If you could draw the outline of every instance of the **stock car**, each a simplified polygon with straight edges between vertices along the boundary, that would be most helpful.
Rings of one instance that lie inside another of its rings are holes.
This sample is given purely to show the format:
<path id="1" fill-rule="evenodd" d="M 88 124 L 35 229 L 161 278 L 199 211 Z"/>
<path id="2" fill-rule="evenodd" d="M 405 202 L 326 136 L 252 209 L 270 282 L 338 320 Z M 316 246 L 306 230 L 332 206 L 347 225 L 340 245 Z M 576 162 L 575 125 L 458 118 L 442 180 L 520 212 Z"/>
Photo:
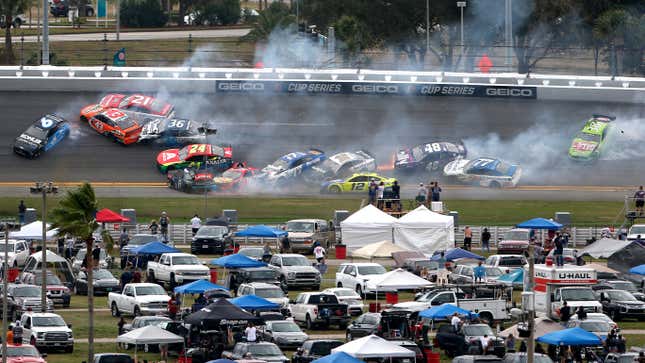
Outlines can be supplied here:
<path id="1" fill-rule="evenodd" d="M 398 150 L 395 156 L 394 167 L 395 171 L 436 171 L 441 172 L 445 165 L 458 158 L 465 158 L 467 154 L 467 150 L 461 141 L 459 143 L 445 142 L 433 142 L 420 144 L 410 148 L 402 148 Z"/>
<path id="2" fill-rule="evenodd" d="M 386 188 L 390 188 L 396 180 L 395 178 L 391 178 L 379 175 L 376 173 L 357 173 L 345 179 L 332 180 L 322 183 L 321 188 L 321 193 L 334 193 L 357 192 L 366 192 L 371 181 L 373 180 L 378 184 L 383 181 Z"/>
<path id="3" fill-rule="evenodd" d="M 568 152 L 569 159 L 580 161 L 592 161 L 597 159 L 604 150 L 611 127 L 611 122 L 615 120 L 614 116 L 594 115 L 585 124 L 581 131 L 578 132 L 574 138 Z"/>
<path id="4" fill-rule="evenodd" d="M 257 177 L 268 182 L 282 182 L 299 176 L 305 171 L 322 162 L 327 158 L 323 151 L 315 149 L 311 149 L 306 152 L 293 152 L 285 155 L 263 168 Z"/>
<path id="5" fill-rule="evenodd" d="M 209 135 L 215 135 L 217 130 L 210 127 L 208 123 L 200 123 L 186 119 L 168 118 L 156 118 L 151 121 L 147 122 L 143 127 L 138 141 L 142 143 L 151 142 L 159 143 L 168 146 L 181 146 L 189 144 L 195 144 L 206 143 Z"/>
<path id="6" fill-rule="evenodd" d="M 66 120 L 59 116 L 51 114 L 47 114 L 33 123 L 30 127 L 15 139 L 13 147 L 14 153 L 29 158 L 37 158 L 43 152 L 49 151 L 67 136 L 70 134 L 70 125 Z"/>
<path id="7" fill-rule="evenodd" d="M 521 174 L 521 169 L 519 165 L 509 164 L 499 159 L 491 158 L 479 158 L 472 160 L 458 159 L 447 164 L 444 168 L 444 176 L 454 178 L 463 183 L 492 188 L 511 187 L 515 187 L 519 181 Z"/>
<path id="8" fill-rule="evenodd" d="M 137 143 L 142 127 L 134 117 L 130 116 L 118 109 L 111 108 L 93 116 L 88 120 L 89 126 L 102 135 L 111 138 L 116 142 L 126 145 Z"/>
<path id="9" fill-rule="evenodd" d="M 121 94 L 108 94 L 102 98 L 98 104 L 89 105 L 80 110 L 80 120 L 84 122 L 88 120 L 92 117 L 108 109 L 113 108 L 120 109 L 125 111 L 135 112 L 171 118 L 174 114 L 174 105 L 164 102 L 152 97 L 139 94 L 135 94 L 128 96 Z"/>
<path id="10" fill-rule="evenodd" d="M 222 191 L 238 190 L 249 182 L 258 172 L 258 168 L 248 167 L 244 163 L 240 163 L 227 170 L 220 176 L 214 178 L 214 182 L 217 187 L 217 190 Z"/>
<path id="11" fill-rule="evenodd" d="M 183 169 L 171 170 L 167 173 L 168 182 L 168 186 L 172 189 L 188 193 L 195 191 L 202 191 L 212 189 L 215 185 L 215 174 L 210 168 L 202 168 L 188 167 Z"/>
<path id="12" fill-rule="evenodd" d="M 216 172 L 227 170 L 232 164 L 232 148 L 229 146 L 224 147 L 208 144 L 192 144 L 179 149 L 170 149 L 160 152 L 157 156 L 156 160 L 159 171 L 165 174 L 170 170 L 182 169 L 188 167 L 200 168 L 203 167 L 209 168 Z"/>
<path id="13" fill-rule="evenodd" d="M 351 152 L 343 152 L 335 154 L 329 157 L 321 163 L 313 166 L 304 175 L 307 181 L 318 184 L 327 179 L 338 178 L 343 178 L 358 172 L 370 172 L 376 170 L 376 163 L 374 157 L 366 151 L 362 150 Z"/>

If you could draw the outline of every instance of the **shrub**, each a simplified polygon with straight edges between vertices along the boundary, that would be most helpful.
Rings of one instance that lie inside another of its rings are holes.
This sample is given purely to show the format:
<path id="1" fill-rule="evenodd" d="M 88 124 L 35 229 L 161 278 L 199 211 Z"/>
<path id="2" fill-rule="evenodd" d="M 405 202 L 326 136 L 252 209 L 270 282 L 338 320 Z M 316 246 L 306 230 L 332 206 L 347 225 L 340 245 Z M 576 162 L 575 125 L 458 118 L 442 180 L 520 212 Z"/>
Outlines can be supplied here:
<path id="1" fill-rule="evenodd" d="M 160 2 L 157 0 L 126 0 L 121 3 L 120 14 L 122 24 L 127 27 L 161 27 L 165 25 L 168 19 L 161 6 Z"/>

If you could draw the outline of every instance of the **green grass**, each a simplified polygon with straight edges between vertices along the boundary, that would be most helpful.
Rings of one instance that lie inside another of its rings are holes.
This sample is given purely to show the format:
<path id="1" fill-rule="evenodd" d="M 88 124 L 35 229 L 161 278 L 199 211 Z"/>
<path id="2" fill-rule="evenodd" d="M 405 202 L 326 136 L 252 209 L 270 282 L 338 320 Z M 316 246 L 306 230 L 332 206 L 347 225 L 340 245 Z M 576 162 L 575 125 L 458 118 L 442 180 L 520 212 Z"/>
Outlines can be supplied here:
<path id="1" fill-rule="evenodd" d="M 645 335 L 623 335 L 626 340 L 626 346 L 629 351 L 629 348 L 633 346 L 642 348 L 645 347 Z M 620 323 L 619 326 L 620 324 L 622 328 L 622 326 Z"/>
<path id="2" fill-rule="evenodd" d="M 571 213 L 573 224 L 577 226 L 604 226 L 618 222 L 622 222 L 622 218 L 616 219 L 623 206 L 623 202 L 591 201 L 542 201 L 488 200 L 484 201 L 472 200 L 450 200 L 448 203 L 450 210 L 459 211 L 460 225 L 492 225 L 509 226 L 537 216 L 552 217 L 556 211 L 567 211 Z M 356 197 L 288 197 L 280 198 L 260 196 L 248 197 L 217 196 L 208 199 L 208 209 L 213 214 L 218 214 L 223 209 L 236 209 L 241 222 L 251 222 L 274 223 L 302 217 L 330 219 L 333 215 L 334 210 L 344 210 L 355 211 L 361 206 L 361 199 Z M 186 222 L 195 212 L 203 214 L 204 204 L 203 197 L 196 196 L 181 198 L 99 198 L 100 207 L 106 207 L 117 211 L 122 208 L 135 208 L 140 222 L 158 218 L 162 210 L 170 211 L 170 215 L 174 222 Z M 24 199 L 28 207 L 40 208 L 40 200 L 36 198 L 18 198 L 6 197 L 0 199 L 0 215 L 14 215 L 20 199 Z M 55 207 L 60 197 L 50 199 L 50 207 Z"/>
<path id="3" fill-rule="evenodd" d="M 80 363 L 87 360 L 88 344 L 84 343 L 75 344 L 74 352 L 70 354 L 57 352 L 53 352 L 49 353 L 46 359 L 48 363 Z M 113 352 L 126 353 L 133 356 L 134 354 L 132 349 L 128 350 L 119 349 L 116 345 L 116 343 L 96 343 L 94 346 L 94 352 L 96 353 Z M 158 361 L 160 357 L 158 353 L 151 353 L 139 352 L 138 354 L 139 362 L 143 362 L 144 358 L 150 362 Z M 169 363 L 176 362 L 176 358 L 170 358 Z"/>
<path id="4" fill-rule="evenodd" d="M 94 333 L 96 338 L 116 338 L 118 334 L 118 330 L 117 325 L 118 319 L 111 316 L 109 310 L 108 312 L 100 311 L 94 313 L 95 324 L 94 325 Z M 57 313 L 61 315 L 67 324 L 72 324 L 75 339 L 87 339 L 89 334 L 88 323 L 88 312 L 75 312 L 62 310 L 58 310 Z"/>

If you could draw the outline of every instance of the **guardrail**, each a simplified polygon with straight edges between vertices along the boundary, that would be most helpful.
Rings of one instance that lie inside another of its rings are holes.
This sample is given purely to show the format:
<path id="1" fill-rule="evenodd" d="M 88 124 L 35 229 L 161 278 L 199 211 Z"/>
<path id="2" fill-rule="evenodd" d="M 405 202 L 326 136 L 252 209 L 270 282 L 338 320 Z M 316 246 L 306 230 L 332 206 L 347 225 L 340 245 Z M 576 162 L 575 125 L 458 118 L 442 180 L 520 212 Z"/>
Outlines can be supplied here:
<path id="1" fill-rule="evenodd" d="M 0 68 L 0 91 L 92 91 L 96 92 L 123 91 L 156 92 L 162 87 L 174 92 L 245 92 L 249 93 L 268 92 L 279 92 L 309 94 L 332 94 L 336 93 L 398 95 L 488 97 L 616 102 L 633 103 L 645 102 L 645 78 L 627 77 L 548 75 L 544 74 L 488 73 L 385 71 L 354 69 L 322 70 L 275 68 L 256 69 L 238 68 L 144 67 L 101 67 L 5 66 Z"/>

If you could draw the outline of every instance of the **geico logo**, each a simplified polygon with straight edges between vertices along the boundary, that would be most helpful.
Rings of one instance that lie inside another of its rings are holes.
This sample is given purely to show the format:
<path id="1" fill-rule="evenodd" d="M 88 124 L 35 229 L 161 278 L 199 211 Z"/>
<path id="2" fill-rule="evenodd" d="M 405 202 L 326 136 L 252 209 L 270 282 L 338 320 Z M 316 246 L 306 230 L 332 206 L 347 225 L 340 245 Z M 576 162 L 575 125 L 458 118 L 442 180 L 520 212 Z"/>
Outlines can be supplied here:
<path id="1" fill-rule="evenodd" d="M 263 83 L 233 82 L 228 82 L 224 83 L 218 83 L 218 89 L 221 90 L 244 91 L 260 91 L 264 90 L 264 85 Z"/>
<path id="2" fill-rule="evenodd" d="M 352 85 L 352 92 L 365 93 L 399 93 L 399 87 L 395 85 Z"/>
<path id="3" fill-rule="evenodd" d="M 523 88 L 486 88 L 486 95 L 490 96 L 519 97 L 534 97 L 533 89 Z"/>

